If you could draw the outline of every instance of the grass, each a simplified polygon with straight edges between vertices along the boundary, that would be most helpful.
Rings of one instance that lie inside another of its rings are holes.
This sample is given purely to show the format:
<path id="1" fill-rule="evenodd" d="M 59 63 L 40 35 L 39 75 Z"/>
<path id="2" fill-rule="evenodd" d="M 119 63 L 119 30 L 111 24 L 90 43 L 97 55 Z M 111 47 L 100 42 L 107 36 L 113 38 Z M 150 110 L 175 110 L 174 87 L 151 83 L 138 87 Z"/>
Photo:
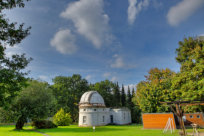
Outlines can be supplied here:
<path id="1" fill-rule="evenodd" d="M 23 130 L 14 130 L 15 127 L 12 125 L 8 125 L 10 126 L 0 126 L 0 136 L 42 136 L 42 134 L 37 133 L 33 131 L 32 132 L 32 128 L 27 126 L 23 128 L 25 129 Z"/>
<path id="2" fill-rule="evenodd" d="M 47 134 L 51 136 L 178 136 L 177 133 L 174 133 L 173 135 L 169 133 L 163 134 L 162 130 L 145 130 L 141 125 L 119 126 L 106 126 L 96 127 L 96 131 L 94 133 L 93 130 L 91 127 L 87 128 L 82 128 L 75 125 L 70 125 L 72 126 L 64 127 L 59 127 L 55 129 L 50 129 L 52 130 L 47 129 L 39 130 L 40 131 Z"/>
<path id="3" fill-rule="evenodd" d="M 91 127 L 79 127 L 76 125 L 72 125 L 70 126 L 64 127 L 60 127 L 53 129 L 39 129 L 38 131 L 42 132 L 49 135 L 50 136 L 179 136 L 178 134 L 178 130 L 174 131 L 176 132 L 172 134 L 170 132 L 163 134 L 163 130 L 151 130 L 143 129 L 143 127 L 142 125 L 138 125 L 118 126 L 106 126 L 96 127 L 96 131 L 94 133 L 93 130 Z M 43 136 L 42 134 L 35 132 L 31 129 L 33 128 L 29 126 L 24 127 L 24 130 L 19 131 L 15 130 L 13 125 L 9 125 L 11 126 L 0 126 L 0 136 Z M 187 132 L 192 131 L 192 129 L 188 129 Z M 204 130 L 204 129 L 199 130 L 203 132 Z"/>

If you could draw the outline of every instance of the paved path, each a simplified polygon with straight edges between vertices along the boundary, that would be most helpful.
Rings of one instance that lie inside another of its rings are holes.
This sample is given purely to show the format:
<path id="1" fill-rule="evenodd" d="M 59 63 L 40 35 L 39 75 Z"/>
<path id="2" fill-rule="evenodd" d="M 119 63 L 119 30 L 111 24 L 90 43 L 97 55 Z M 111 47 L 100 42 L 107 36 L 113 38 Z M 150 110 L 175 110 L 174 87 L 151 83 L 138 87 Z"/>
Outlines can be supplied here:
<path id="1" fill-rule="evenodd" d="M 36 130 L 32 130 L 34 131 L 41 134 L 45 136 L 51 136 L 49 135 L 44 133 Z"/>

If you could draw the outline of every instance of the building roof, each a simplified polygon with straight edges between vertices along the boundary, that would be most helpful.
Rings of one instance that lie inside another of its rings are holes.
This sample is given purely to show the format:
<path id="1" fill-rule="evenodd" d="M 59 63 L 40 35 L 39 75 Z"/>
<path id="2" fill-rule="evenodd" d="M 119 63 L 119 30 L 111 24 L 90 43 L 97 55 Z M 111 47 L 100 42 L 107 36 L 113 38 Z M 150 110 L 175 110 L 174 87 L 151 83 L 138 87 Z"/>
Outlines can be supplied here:
<path id="1" fill-rule="evenodd" d="M 82 96 L 80 100 L 79 106 L 89 106 L 87 107 L 94 106 L 100 106 L 105 107 L 105 105 L 103 97 L 96 91 L 87 91 L 89 92 L 85 92 Z"/>

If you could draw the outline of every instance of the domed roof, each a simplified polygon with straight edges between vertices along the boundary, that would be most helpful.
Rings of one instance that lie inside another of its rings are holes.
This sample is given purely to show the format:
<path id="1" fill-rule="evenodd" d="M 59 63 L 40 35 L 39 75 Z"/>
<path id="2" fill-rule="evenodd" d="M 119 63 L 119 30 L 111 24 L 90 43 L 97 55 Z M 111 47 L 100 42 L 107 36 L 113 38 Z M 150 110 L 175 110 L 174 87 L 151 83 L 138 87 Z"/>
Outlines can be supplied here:
<path id="1" fill-rule="evenodd" d="M 100 94 L 96 91 L 87 91 L 89 92 L 85 92 L 82 96 L 80 100 L 80 101 L 79 105 L 82 106 L 105 106 L 104 100 Z"/>

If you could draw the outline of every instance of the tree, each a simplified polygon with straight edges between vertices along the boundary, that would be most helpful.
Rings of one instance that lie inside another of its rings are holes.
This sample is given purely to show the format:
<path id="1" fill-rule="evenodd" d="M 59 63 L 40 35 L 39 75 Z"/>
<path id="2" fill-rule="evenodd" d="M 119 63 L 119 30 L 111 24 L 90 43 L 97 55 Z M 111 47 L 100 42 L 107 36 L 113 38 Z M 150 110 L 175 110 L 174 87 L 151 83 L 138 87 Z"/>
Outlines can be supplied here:
<path id="1" fill-rule="evenodd" d="M 48 84 L 46 83 L 33 80 L 29 82 L 29 86 L 23 89 L 18 96 L 17 96 L 12 105 L 11 110 L 14 111 L 17 122 L 16 123 L 16 129 L 22 129 L 24 125 L 27 121 L 27 119 L 31 119 L 33 121 L 46 118 L 50 115 L 54 107 L 55 107 L 56 101 L 52 93 L 52 90 L 50 89 Z"/>
<path id="2" fill-rule="evenodd" d="M 149 71 L 149 75 L 145 76 L 147 80 L 139 82 L 136 87 L 137 88 L 135 96 L 134 95 L 133 100 L 136 105 L 138 104 L 142 112 L 149 112 L 147 113 L 156 112 L 167 112 L 171 110 L 166 106 L 161 105 L 160 101 L 170 101 L 175 100 L 174 96 L 171 95 L 172 91 L 171 87 L 172 85 L 172 78 L 177 74 L 168 69 L 169 68 L 163 69 L 154 68 Z"/>
<path id="3" fill-rule="evenodd" d="M 131 95 L 129 86 L 128 85 L 127 98 L 127 104 L 128 108 L 130 108 L 131 110 L 132 106 L 132 95 Z"/>
<path id="4" fill-rule="evenodd" d="M 141 117 L 141 110 L 138 104 L 137 105 L 136 94 L 133 87 L 132 92 L 132 104 L 131 113 L 132 121 L 133 123 L 137 123 L 140 124 L 142 120 Z"/>
<path id="5" fill-rule="evenodd" d="M 114 85 L 113 92 L 113 97 L 114 103 L 116 107 L 120 107 L 121 106 L 120 93 L 120 89 L 118 83 L 118 82 Z"/>
<path id="6" fill-rule="evenodd" d="M 69 113 L 65 113 L 63 109 L 62 108 L 54 115 L 53 120 L 54 123 L 59 126 L 69 126 L 72 121 L 71 116 Z"/>
<path id="7" fill-rule="evenodd" d="M 73 77 L 58 76 L 53 79 L 54 85 L 52 85 L 53 90 L 53 94 L 55 95 L 58 104 L 57 109 L 63 108 L 65 111 L 70 113 L 73 120 L 75 123 L 78 119 L 78 104 L 83 93 L 89 90 L 89 85 L 86 79 L 82 79 L 81 75 L 75 74 L 71 76 Z"/>
<path id="8" fill-rule="evenodd" d="M 175 97 L 176 100 L 191 100 L 189 101 L 196 100 L 203 100 L 204 98 L 204 41 L 196 38 L 188 37 L 190 38 L 185 38 L 184 40 L 179 42 L 179 48 L 176 49 L 177 56 L 176 58 L 177 62 L 181 65 L 180 70 L 177 74 L 173 80 L 172 85 L 172 90 L 173 90 L 171 95 Z M 190 106 L 185 108 L 185 112 L 196 112 L 204 110 L 203 106 Z"/>
<path id="9" fill-rule="evenodd" d="M 122 84 L 121 95 L 121 103 L 122 107 L 125 107 L 126 105 L 126 94 L 125 93 L 124 86 Z"/>
<path id="10" fill-rule="evenodd" d="M 22 70 L 24 70 L 28 64 L 32 59 L 30 58 L 26 59 L 25 54 L 20 55 L 16 54 L 13 54 L 12 57 L 7 57 L 5 52 L 8 46 L 12 47 L 19 43 L 25 38 L 29 35 L 29 33 L 30 27 L 25 29 L 24 24 L 20 24 L 20 25 L 15 22 L 10 23 L 9 21 L 3 13 L 3 10 L 8 10 L 18 7 L 22 8 L 23 6 L 24 8 L 24 1 L 29 1 L 27 0 L 2 0 L 4 1 L 0 1 L 0 101 L 0 106 L 7 107 L 8 107 L 8 105 L 14 98 L 21 89 L 26 86 L 26 83 L 27 79 L 25 78 L 26 72 L 22 72 Z"/>
<path id="11" fill-rule="evenodd" d="M 114 83 L 108 80 L 106 80 L 104 81 L 98 82 L 94 84 L 91 88 L 93 90 L 95 90 L 99 92 L 99 93 L 103 98 L 107 107 L 114 107 L 115 105 L 115 103 L 113 101 L 113 95 Z"/>
<path id="12" fill-rule="evenodd" d="M 15 120 L 15 118 L 12 111 L 3 109 L 4 108 L 0 108 L 0 123 L 13 123 Z"/>
<path id="13" fill-rule="evenodd" d="M 135 92 L 134 87 L 132 90 L 132 98 L 134 96 Z"/>

